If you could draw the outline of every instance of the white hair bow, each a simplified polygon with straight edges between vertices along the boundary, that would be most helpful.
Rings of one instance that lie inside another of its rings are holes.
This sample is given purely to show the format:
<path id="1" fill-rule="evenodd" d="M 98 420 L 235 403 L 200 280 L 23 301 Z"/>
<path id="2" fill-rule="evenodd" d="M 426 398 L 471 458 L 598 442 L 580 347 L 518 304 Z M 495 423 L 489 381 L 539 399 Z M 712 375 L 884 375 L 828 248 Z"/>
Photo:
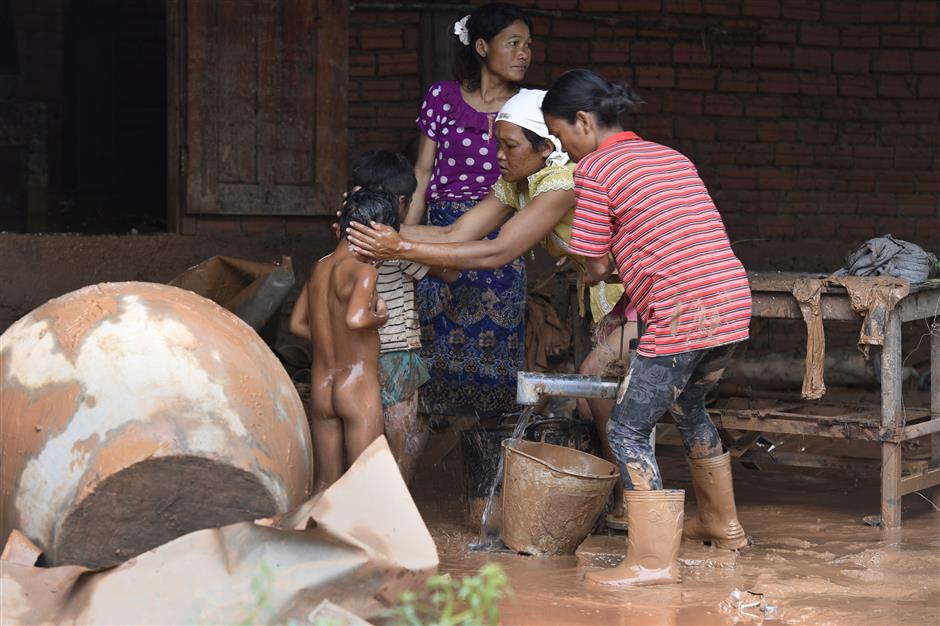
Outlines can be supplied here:
<path id="1" fill-rule="evenodd" d="M 469 14 L 454 23 L 453 33 L 457 36 L 460 42 L 465 46 L 469 45 L 470 43 L 469 31 L 467 27 L 467 22 L 470 16 Z"/>

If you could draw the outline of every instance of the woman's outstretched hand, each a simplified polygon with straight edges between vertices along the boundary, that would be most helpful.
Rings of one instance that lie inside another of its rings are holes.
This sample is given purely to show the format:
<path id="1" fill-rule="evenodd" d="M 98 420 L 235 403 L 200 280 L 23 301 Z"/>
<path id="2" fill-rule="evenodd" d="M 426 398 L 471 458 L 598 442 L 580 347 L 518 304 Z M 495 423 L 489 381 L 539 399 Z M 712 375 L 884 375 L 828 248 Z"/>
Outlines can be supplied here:
<path id="1" fill-rule="evenodd" d="M 371 221 L 369 226 L 356 222 L 351 222 L 346 234 L 348 240 L 362 256 L 379 260 L 388 260 L 397 258 L 402 246 L 402 240 L 398 232 L 389 226 Z"/>

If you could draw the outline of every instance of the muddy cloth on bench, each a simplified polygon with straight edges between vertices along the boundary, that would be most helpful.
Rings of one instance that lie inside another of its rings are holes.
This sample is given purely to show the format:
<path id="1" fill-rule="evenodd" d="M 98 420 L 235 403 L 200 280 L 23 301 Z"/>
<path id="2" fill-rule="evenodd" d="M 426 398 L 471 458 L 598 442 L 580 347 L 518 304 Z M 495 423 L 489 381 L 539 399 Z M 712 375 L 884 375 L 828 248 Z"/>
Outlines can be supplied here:
<path id="1" fill-rule="evenodd" d="M 836 271 L 833 275 L 837 277 L 846 276 L 890 276 L 905 279 L 912 284 L 917 284 L 936 276 L 938 272 L 937 257 L 912 243 L 894 238 L 890 234 L 870 239 L 857 250 L 848 256 L 846 266 Z"/>

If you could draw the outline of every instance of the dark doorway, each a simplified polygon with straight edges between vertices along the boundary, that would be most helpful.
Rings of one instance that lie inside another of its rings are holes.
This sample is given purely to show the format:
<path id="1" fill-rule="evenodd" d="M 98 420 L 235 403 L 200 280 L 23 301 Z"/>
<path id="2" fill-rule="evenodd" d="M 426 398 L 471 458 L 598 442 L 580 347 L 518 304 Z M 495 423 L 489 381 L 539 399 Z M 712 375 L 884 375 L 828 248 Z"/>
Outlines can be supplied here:
<path id="1" fill-rule="evenodd" d="M 50 230 L 89 233 L 153 232 L 166 231 L 166 12 L 164 0 L 74 0 L 67 5 L 65 24 L 63 175 L 61 200 L 50 212 Z"/>

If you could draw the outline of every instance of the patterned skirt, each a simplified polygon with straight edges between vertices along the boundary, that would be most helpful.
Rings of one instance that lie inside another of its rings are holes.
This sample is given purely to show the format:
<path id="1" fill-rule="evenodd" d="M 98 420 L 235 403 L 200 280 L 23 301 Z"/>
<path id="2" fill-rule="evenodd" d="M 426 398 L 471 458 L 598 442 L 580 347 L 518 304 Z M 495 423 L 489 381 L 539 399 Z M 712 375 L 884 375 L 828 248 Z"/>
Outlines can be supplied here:
<path id="1" fill-rule="evenodd" d="M 418 308 L 421 321 L 422 354 L 431 378 L 421 389 L 419 400 L 422 412 L 447 415 L 493 416 L 516 410 L 516 372 L 524 360 L 525 315 L 527 294 L 525 264 L 520 258 L 496 270 L 470 270 L 461 272 L 457 280 L 449 284 L 434 278 L 427 278 L 419 282 L 417 292 Z M 451 224 L 472 206 L 475 202 L 430 202 L 429 207 L 429 224 L 439 226 Z M 498 231 L 487 237 L 494 238 Z"/>

